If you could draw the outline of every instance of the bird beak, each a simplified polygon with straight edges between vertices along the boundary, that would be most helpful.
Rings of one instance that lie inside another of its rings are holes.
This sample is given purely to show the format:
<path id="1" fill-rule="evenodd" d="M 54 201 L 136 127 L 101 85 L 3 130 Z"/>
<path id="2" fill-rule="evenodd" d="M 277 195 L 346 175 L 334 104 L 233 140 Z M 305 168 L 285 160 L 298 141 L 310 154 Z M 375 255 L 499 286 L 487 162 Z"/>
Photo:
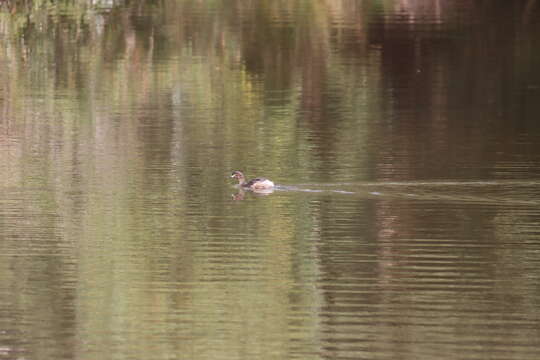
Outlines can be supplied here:
<path id="1" fill-rule="evenodd" d="M 235 176 L 235 174 L 233 174 L 229 177 L 234 178 Z"/>

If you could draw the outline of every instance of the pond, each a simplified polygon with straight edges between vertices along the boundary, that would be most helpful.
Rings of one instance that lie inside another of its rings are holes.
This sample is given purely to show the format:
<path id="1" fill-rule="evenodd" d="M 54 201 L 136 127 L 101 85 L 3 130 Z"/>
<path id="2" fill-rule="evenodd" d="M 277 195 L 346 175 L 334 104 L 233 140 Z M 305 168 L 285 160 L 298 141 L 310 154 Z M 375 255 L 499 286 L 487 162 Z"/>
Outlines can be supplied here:
<path id="1" fill-rule="evenodd" d="M 179 0 L 145 1 L 6 1 L 0 3 L 0 358 L 13 359 L 534 359 L 540 358 L 540 3 L 533 1 L 261 1 L 249 0 L 211 1 Z M 260 193 L 239 189 L 230 175 L 239 169 L 249 178 L 267 177 L 276 184 L 272 192 Z"/>

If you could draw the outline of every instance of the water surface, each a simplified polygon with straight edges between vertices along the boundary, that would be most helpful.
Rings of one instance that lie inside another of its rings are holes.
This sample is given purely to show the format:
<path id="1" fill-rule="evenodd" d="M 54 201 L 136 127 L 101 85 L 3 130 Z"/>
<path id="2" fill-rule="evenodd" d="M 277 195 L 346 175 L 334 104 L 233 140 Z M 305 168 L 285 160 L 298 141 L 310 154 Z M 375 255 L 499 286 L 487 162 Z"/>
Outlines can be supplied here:
<path id="1" fill-rule="evenodd" d="M 160 2 L 1 2 L 0 11 L 0 358 L 40 359 L 537 359 L 540 355 L 540 127 L 537 121 L 540 115 L 540 5 L 533 1 L 473 3 L 466 1 L 210 1 L 168 0 Z M 271 194 L 238 193 L 229 176 L 233 169 L 271 178 L 279 187 Z"/>

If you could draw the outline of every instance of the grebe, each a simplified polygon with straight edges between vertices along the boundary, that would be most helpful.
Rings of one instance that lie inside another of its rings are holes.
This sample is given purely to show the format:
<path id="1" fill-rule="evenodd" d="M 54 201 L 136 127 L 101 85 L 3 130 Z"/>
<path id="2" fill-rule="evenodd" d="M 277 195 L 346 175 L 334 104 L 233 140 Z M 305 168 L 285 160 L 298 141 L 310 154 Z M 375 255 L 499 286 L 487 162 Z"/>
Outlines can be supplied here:
<path id="1" fill-rule="evenodd" d="M 264 178 L 255 178 L 250 180 L 246 182 L 245 177 L 243 173 L 239 171 L 235 171 L 231 174 L 231 178 L 238 179 L 240 187 L 249 189 L 254 190 L 266 190 L 273 189 L 274 184 L 271 180 Z"/>

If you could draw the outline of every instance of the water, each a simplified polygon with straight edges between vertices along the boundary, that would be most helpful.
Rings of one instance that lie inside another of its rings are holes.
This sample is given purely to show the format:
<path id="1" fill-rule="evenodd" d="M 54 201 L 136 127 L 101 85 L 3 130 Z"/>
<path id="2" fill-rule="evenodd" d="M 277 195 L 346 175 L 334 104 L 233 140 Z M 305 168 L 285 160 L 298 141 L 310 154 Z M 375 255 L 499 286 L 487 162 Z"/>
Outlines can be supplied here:
<path id="1" fill-rule="evenodd" d="M 0 15 L 0 359 L 537 359 L 540 355 L 540 132 L 539 119 L 540 71 L 540 5 L 533 1 L 494 2 L 440 1 L 165 1 L 159 2 L 1 2 Z M 271 194 L 240 193 L 228 176 L 236 169 L 272 179 L 278 186 Z"/>

